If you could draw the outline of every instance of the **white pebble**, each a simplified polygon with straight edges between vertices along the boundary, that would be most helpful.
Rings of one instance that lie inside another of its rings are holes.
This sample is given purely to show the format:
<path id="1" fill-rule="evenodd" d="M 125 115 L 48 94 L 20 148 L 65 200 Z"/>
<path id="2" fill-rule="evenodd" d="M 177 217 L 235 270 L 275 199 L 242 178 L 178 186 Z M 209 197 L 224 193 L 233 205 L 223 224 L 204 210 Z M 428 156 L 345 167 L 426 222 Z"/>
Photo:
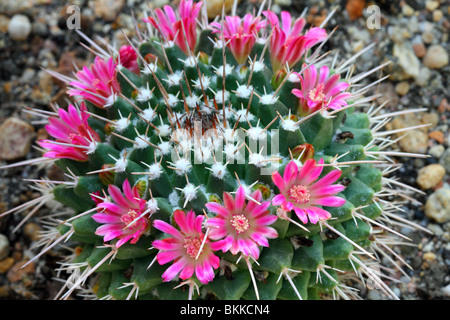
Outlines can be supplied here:
<path id="1" fill-rule="evenodd" d="M 8 27 L 8 31 L 10 38 L 17 41 L 21 41 L 27 39 L 27 38 L 31 31 L 32 27 L 30 21 L 28 17 L 22 14 L 17 14 L 13 16 L 9 22 Z"/>

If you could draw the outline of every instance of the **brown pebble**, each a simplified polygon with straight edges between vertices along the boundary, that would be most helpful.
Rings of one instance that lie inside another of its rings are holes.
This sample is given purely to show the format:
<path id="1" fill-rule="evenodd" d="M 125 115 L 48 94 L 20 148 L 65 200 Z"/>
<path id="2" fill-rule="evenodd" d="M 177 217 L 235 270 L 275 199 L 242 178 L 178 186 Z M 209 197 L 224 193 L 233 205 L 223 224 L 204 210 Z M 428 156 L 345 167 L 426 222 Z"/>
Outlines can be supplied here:
<path id="1" fill-rule="evenodd" d="M 443 144 L 443 143 L 445 139 L 444 133 L 441 131 L 436 130 L 429 133 L 429 137 L 434 140 L 441 144 Z"/>
<path id="2" fill-rule="evenodd" d="M 422 43 L 417 43 L 412 46 L 412 47 L 416 56 L 419 58 L 421 58 L 425 56 L 426 52 L 426 48 L 424 44 Z"/>
<path id="3" fill-rule="evenodd" d="M 36 223 L 30 222 L 31 223 L 27 223 L 24 228 L 24 235 L 33 241 L 37 241 L 40 237 L 40 233 L 41 229 Z"/>
<path id="4" fill-rule="evenodd" d="M 10 117 L 0 126 L 0 159 L 7 160 L 12 160 L 24 157 L 28 152 L 30 148 L 32 138 L 35 136 L 34 127 L 28 123 L 18 118 Z"/>
<path id="5" fill-rule="evenodd" d="M 362 17 L 364 8 L 365 8 L 365 0 L 347 0 L 346 9 L 348 13 L 350 20 L 354 20 L 360 17 Z"/>
<path id="6" fill-rule="evenodd" d="M 438 112 L 440 113 L 444 113 L 445 111 L 450 110 L 450 105 L 449 107 L 448 102 L 446 98 L 443 98 L 438 108 Z"/>
<path id="7" fill-rule="evenodd" d="M 35 266 L 33 262 L 30 263 L 22 269 L 20 268 L 28 262 L 27 260 L 25 261 L 20 261 L 13 265 L 13 267 L 8 271 L 7 276 L 8 281 L 12 283 L 17 282 L 23 279 L 26 275 L 31 274 L 35 272 Z"/>
<path id="8" fill-rule="evenodd" d="M 8 257 L 0 261 L 0 274 L 4 274 L 5 273 L 14 265 L 15 261 L 12 257 Z"/>

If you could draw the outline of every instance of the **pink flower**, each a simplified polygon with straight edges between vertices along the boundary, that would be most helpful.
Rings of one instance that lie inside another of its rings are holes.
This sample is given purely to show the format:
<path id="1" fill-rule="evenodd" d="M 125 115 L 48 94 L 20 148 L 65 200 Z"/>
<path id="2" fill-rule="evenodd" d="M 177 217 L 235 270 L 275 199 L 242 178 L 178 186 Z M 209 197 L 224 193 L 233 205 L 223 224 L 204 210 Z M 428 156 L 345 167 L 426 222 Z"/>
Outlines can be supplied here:
<path id="1" fill-rule="evenodd" d="M 202 1 L 195 3 L 191 0 L 181 0 L 178 11 L 180 17 L 177 17 L 173 9 L 167 5 L 164 6 L 164 11 L 158 8 L 154 10 L 157 17 L 157 19 L 150 17 L 148 19 L 144 19 L 144 22 L 149 22 L 156 28 L 157 28 L 167 41 L 174 41 L 176 45 L 180 47 L 187 55 L 190 51 L 194 51 L 197 40 L 197 21 L 198 15 L 201 9 Z"/>
<path id="2" fill-rule="evenodd" d="M 76 73 L 77 80 L 69 83 L 73 87 L 67 92 L 71 96 L 79 96 L 92 103 L 96 106 L 103 109 L 108 102 L 109 104 L 109 98 L 114 94 L 120 91 L 120 86 L 116 78 L 116 68 L 117 64 L 111 56 L 107 62 L 99 57 L 96 57 L 94 63 L 89 68 L 85 66 Z"/>
<path id="3" fill-rule="evenodd" d="M 122 184 L 123 194 L 117 186 L 113 185 L 108 185 L 108 192 L 113 201 L 103 201 L 97 204 L 99 212 L 91 216 L 94 220 L 102 225 L 96 229 L 95 235 L 103 236 L 104 243 L 113 239 L 119 239 L 115 245 L 118 248 L 128 241 L 133 244 L 137 242 L 142 235 L 150 228 L 150 220 L 145 214 L 146 204 L 146 200 L 140 198 L 138 190 L 135 185 L 132 189 L 127 178 Z"/>
<path id="4" fill-rule="evenodd" d="M 194 273 L 200 282 L 205 284 L 213 280 L 214 276 L 214 269 L 219 267 L 220 260 L 213 252 L 210 245 L 209 239 L 204 239 L 205 235 L 202 232 L 202 225 L 204 217 L 203 215 L 196 216 L 192 210 L 187 213 L 181 210 L 176 210 L 173 214 L 173 218 L 180 230 L 165 222 L 160 220 L 155 220 L 153 224 L 155 228 L 172 236 L 161 240 L 156 240 L 151 244 L 156 248 L 160 250 L 156 257 L 158 263 L 162 265 L 172 261 L 174 261 L 172 265 L 163 273 L 162 277 L 164 281 L 170 281 L 179 274 L 180 278 L 184 280 L 191 278 Z M 201 246 L 204 240 L 203 249 Z"/>
<path id="5" fill-rule="evenodd" d="M 249 196 L 257 202 L 250 200 L 246 204 L 246 196 L 244 188 L 240 186 L 237 191 L 235 200 L 229 193 L 224 193 L 223 198 L 224 202 L 224 206 L 215 202 L 210 202 L 205 205 L 208 210 L 217 213 L 217 216 L 208 220 L 207 224 L 212 227 L 210 234 L 211 240 L 220 240 L 211 244 L 212 250 L 221 250 L 225 252 L 229 250 L 234 255 L 240 252 L 246 256 L 251 256 L 255 259 L 259 259 L 260 250 L 258 246 L 268 247 L 269 245 L 267 238 L 276 238 L 278 235 L 276 230 L 268 226 L 276 221 L 277 216 L 269 214 L 269 209 L 270 201 L 261 203 L 262 193 L 258 190 L 254 192 Z"/>
<path id="6" fill-rule="evenodd" d="M 273 32 L 270 45 L 272 66 L 274 71 L 281 69 L 288 63 L 289 67 L 292 68 L 303 56 L 309 49 L 327 37 L 327 33 L 324 29 L 316 27 L 310 29 L 303 35 L 301 34 L 306 22 L 303 18 L 296 19 L 292 25 L 292 18 L 289 12 L 283 11 L 281 14 L 281 24 L 276 14 L 270 11 L 262 12 L 267 18 L 269 22 L 272 26 Z"/>
<path id="7" fill-rule="evenodd" d="M 72 105 L 68 105 L 68 111 L 61 108 L 58 111 L 59 117 L 48 117 L 49 124 L 44 127 L 49 135 L 56 139 L 55 141 L 43 139 L 37 142 L 40 146 L 48 150 L 43 157 L 54 158 L 66 158 L 78 161 L 86 161 L 89 159 L 88 152 L 95 150 L 95 143 L 100 141 L 99 135 L 89 126 L 88 121 L 89 115 L 85 112 L 87 109 L 83 101 L 79 110 Z"/>
<path id="8" fill-rule="evenodd" d="M 129 46 L 123 45 L 119 50 L 119 57 L 118 55 L 117 63 L 128 69 L 133 72 L 139 75 L 140 73 L 140 69 L 137 60 L 138 55 L 137 54 L 134 49 L 130 44 Z"/>
<path id="9" fill-rule="evenodd" d="M 226 16 L 223 22 L 223 36 L 226 43 L 239 64 L 244 64 L 254 45 L 258 31 L 266 25 L 266 21 L 260 21 L 261 17 L 255 17 L 251 14 L 246 14 L 243 19 L 238 16 Z M 222 27 L 221 23 L 213 22 L 209 25 L 213 28 L 213 33 L 222 33 Z"/>
<path id="10" fill-rule="evenodd" d="M 339 179 L 341 175 L 341 171 L 336 169 L 330 172 L 322 178 L 317 180 L 322 172 L 323 166 L 317 166 L 315 159 L 308 159 L 300 169 L 295 161 L 290 161 L 287 165 L 284 171 L 283 178 L 276 170 L 272 175 L 272 180 L 281 192 L 273 198 L 272 203 L 275 206 L 281 206 L 281 209 L 288 211 L 294 210 L 299 219 L 306 224 L 309 218 L 310 223 L 316 224 L 319 220 L 326 220 L 331 218 L 331 213 L 317 206 L 339 207 L 343 205 L 346 200 L 335 195 L 345 189 L 345 186 L 337 184 L 333 185 L 334 182 Z M 323 165 L 323 159 L 320 159 L 318 163 Z"/>
<path id="11" fill-rule="evenodd" d="M 340 74 L 334 74 L 330 76 L 330 71 L 327 66 L 323 66 L 318 70 L 316 66 L 311 65 L 300 74 L 296 73 L 300 80 L 300 85 L 301 89 L 293 89 L 292 93 L 300 99 L 300 106 L 299 113 L 302 115 L 306 115 L 312 113 L 317 110 L 323 108 L 327 108 L 335 110 L 347 105 L 346 100 L 351 97 L 351 93 L 345 91 L 350 85 L 344 81 L 340 81 Z"/>

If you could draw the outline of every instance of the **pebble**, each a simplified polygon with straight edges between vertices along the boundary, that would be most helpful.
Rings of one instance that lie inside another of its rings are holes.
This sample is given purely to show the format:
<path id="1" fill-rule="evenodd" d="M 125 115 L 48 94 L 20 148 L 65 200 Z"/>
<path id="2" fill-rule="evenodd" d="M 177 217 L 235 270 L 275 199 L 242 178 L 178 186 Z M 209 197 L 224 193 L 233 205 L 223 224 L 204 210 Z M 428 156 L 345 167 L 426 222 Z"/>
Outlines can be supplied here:
<path id="1" fill-rule="evenodd" d="M 21 267 L 24 265 L 29 262 L 24 260 L 25 261 L 20 261 L 14 264 L 9 271 L 8 270 L 7 277 L 8 281 L 12 283 L 17 282 L 23 279 L 27 274 L 31 274 L 35 272 L 35 266 L 33 262 L 29 263 L 28 265 L 23 268 Z"/>
<path id="2" fill-rule="evenodd" d="M 25 156 L 29 151 L 32 139 L 34 137 L 35 133 L 34 127 L 22 120 L 18 118 L 14 117 L 9 117 L 0 127 L 0 160 L 12 160 L 21 158 Z"/>
<path id="3" fill-rule="evenodd" d="M 449 61 L 449 59 L 448 52 L 440 45 L 433 45 L 428 48 L 428 49 L 423 59 L 423 62 L 425 66 L 431 69 L 439 69 L 447 65 Z"/>
<path id="4" fill-rule="evenodd" d="M 412 16 L 414 13 L 415 12 L 413 8 L 407 4 L 406 4 L 402 6 L 402 13 L 406 16 Z"/>
<path id="5" fill-rule="evenodd" d="M 440 144 L 435 144 L 437 145 L 432 146 L 428 151 L 429 154 L 434 157 L 439 159 L 441 157 L 445 150 L 444 146 Z"/>
<path id="6" fill-rule="evenodd" d="M 450 284 L 442 288 L 442 292 L 444 296 L 449 297 L 450 297 Z"/>
<path id="7" fill-rule="evenodd" d="M 423 258 L 424 260 L 431 261 L 435 261 L 436 259 L 436 254 L 432 252 L 426 252 L 425 254 L 424 252 Z"/>
<path id="8" fill-rule="evenodd" d="M 450 220 L 450 189 L 444 188 L 440 188 L 428 197 L 425 206 L 425 214 L 430 218 L 434 220 L 439 223 L 444 223 Z"/>
<path id="9" fill-rule="evenodd" d="M 7 33 L 8 29 L 9 22 L 10 20 L 6 15 L 0 14 L 0 32 L 5 33 Z"/>
<path id="10" fill-rule="evenodd" d="M 441 144 L 444 143 L 445 136 L 443 132 L 438 130 L 435 130 L 429 133 L 429 137 L 434 140 Z"/>
<path id="11" fill-rule="evenodd" d="M 394 79 L 399 80 L 403 80 L 411 78 L 416 78 L 419 76 L 420 68 L 420 62 L 410 45 L 403 42 L 399 42 L 394 44 L 393 51 L 393 55 L 396 59 L 396 66 L 399 68 L 392 75 Z"/>
<path id="12" fill-rule="evenodd" d="M 21 14 L 17 14 L 13 16 L 9 22 L 8 27 L 8 32 L 11 39 L 17 41 L 21 41 L 26 40 L 31 31 L 32 28 L 31 23 L 29 19 L 26 15 Z"/>
<path id="13" fill-rule="evenodd" d="M 426 166 L 419 170 L 418 175 L 416 181 L 419 186 L 423 189 L 431 189 L 437 186 L 442 180 L 445 174 L 445 169 L 439 164 L 431 164 L 427 166 Z"/>
<path id="14" fill-rule="evenodd" d="M 433 16 L 433 21 L 438 22 L 443 18 L 443 14 L 442 10 L 435 10 L 434 12 L 433 10 L 432 18 Z"/>
<path id="15" fill-rule="evenodd" d="M 424 57 L 426 53 L 426 49 L 425 45 L 421 42 L 413 45 L 413 48 L 414 52 L 418 58 L 420 58 Z"/>
<path id="16" fill-rule="evenodd" d="M 223 3 L 225 6 L 225 13 L 229 13 L 233 5 L 234 1 L 235 0 L 207 0 L 206 3 L 208 18 L 213 19 L 216 17 L 221 15 L 222 13 Z"/>
<path id="17" fill-rule="evenodd" d="M 429 86 L 429 80 L 431 76 L 431 72 L 429 68 L 425 67 L 421 67 L 419 71 L 420 76 L 415 79 L 415 84 L 419 85 L 417 86 L 425 87 Z"/>
<path id="18" fill-rule="evenodd" d="M 28 238 L 34 241 L 37 241 L 39 238 L 40 240 L 40 231 L 42 230 L 40 226 L 35 223 L 31 222 L 28 222 L 24 227 L 24 235 Z"/>
<path id="19" fill-rule="evenodd" d="M 8 256 L 9 252 L 9 241 L 7 237 L 5 235 L 1 234 L 0 235 L 0 260 L 2 260 Z"/>
<path id="20" fill-rule="evenodd" d="M 10 270 L 12 266 L 13 266 L 15 262 L 14 258 L 10 257 L 8 257 L 0 261 L 0 274 L 4 274 L 5 273 L 9 270 Z"/>
<path id="21" fill-rule="evenodd" d="M 447 148 L 443 154 L 440 160 L 440 164 L 444 167 L 447 172 L 450 173 L 450 148 Z"/>
<path id="22" fill-rule="evenodd" d="M 395 86 L 396 93 L 402 96 L 406 95 L 409 91 L 409 89 L 410 87 L 408 82 L 404 81 L 400 82 Z"/>
<path id="23" fill-rule="evenodd" d="M 110 22 L 116 19 L 117 16 L 120 12 L 125 3 L 125 0 L 94 0 L 94 12 L 95 16 L 99 17 L 106 21 Z"/>
<path id="24" fill-rule="evenodd" d="M 399 143 L 401 149 L 406 152 L 413 153 L 418 153 L 425 154 L 428 148 L 428 141 L 429 141 L 427 133 L 417 129 L 413 130 L 409 130 L 407 135 L 400 140 Z"/>
<path id="25" fill-rule="evenodd" d="M 425 6 L 428 11 L 432 12 L 437 9 L 438 9 L 440 5 L 439 2 L 440 1 L 432 0 L 427 0 Z"/>

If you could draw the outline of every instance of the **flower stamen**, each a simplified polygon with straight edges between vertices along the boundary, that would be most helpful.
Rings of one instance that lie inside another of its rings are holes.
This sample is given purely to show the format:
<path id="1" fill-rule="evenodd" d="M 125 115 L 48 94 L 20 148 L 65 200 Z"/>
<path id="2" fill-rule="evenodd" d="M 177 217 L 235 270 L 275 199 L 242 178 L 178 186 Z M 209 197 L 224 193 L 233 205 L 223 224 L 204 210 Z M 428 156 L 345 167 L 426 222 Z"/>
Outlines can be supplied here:
<path id="1" fill-rule="evenodd" d="M 231 224 L 237 232 L 238 234 L 244 232 L 250 227 L 248 219 L 245 216 L 241 214 L 242 215 L 235 215 L 234 214 L 233 219 L 230 220 Z"/>
<path id="2" fill-rule="evenodd" d="M 289 197 L 296 203 L 299 204 L 303 204 L 307 203 L 310 200 L 311 196 L 309 191 L 307 187 L 303 185 L 295 185 L 289 189 L 288 193 Z"/>

